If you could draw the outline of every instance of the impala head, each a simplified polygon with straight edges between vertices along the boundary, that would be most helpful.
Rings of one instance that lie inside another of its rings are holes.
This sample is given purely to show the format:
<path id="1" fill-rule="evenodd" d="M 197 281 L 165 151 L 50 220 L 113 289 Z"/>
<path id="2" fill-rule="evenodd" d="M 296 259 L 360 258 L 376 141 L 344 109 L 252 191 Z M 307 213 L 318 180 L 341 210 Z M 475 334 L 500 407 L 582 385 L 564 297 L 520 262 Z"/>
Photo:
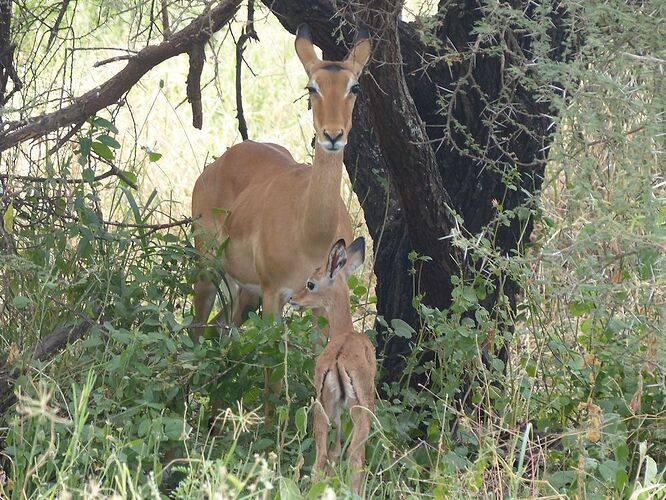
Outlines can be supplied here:
<path id="1" fill-rule="evenodd" d="M 365 242 L 363 237 L 359 237 L 352 242 L 350 246 L 346 248 L 344 240 L 340 240 L 334 244 L 329 254 L 326 268 L 317 268 L 307 280 L 304 287 L 291 298 L 290 303 L 294 308 L 328 308 L 336 300 L 336 296 L 343 295 L 348 299 L 347 278 L 364 262 L 365 254 Z"/>
<path id="2" fill-rule="evenodd" d="M 310 98 L 317 141 L 324 150 L 332 153 L 340 151 L 344 148 L 351 125 L 353 109 L 357 94 L 361 91 L 357 80 L 370 56 L 371 50 L 368 30 L 364 27 L 358 30 L 356 41 L 347 57 L 342 61 L 329 61 L 319 59 L 314 50 L 310 29 L 305 23 L 298 27 L 295 48 L 309 78 L 307 88 Z"/>

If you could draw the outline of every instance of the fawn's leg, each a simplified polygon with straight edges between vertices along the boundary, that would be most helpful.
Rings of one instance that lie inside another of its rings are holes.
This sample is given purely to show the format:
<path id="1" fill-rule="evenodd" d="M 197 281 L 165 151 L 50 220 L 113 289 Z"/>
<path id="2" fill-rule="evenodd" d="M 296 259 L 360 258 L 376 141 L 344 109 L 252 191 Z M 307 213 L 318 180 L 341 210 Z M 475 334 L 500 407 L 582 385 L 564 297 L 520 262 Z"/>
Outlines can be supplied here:
<path id="1" fill-rule="evenodd" d="M 335 419 L 336 394 L 324 378 L 336 376 L 331 370 L 323 374 L 317 368 L 317 373 L 315 379 L 315 387 L 319 392 L 319 396 L 315 404 L 313 428 L 315 436 L 316 450 L 316 459 L 313 468 L 314 471 L 328 471 L 328 433 L 331 421 Z"/>
<path id="2" fill-rule="evenodd" d="M 353 433 L 351 441 L 347 451 L 347 457 L 352 473 L 352 489 L 355 494 L 361 495 L 363 489 L 364 483 L 363 479 L 364 475 L 363 468 L 365 461 L 365 447 L 371 427 L 372 415 L 374 404 L 370 404 L 366 407 L 360 406 L 358 400 L 354 399 L 349 401 L 350 412 L 353 423 Z"/>

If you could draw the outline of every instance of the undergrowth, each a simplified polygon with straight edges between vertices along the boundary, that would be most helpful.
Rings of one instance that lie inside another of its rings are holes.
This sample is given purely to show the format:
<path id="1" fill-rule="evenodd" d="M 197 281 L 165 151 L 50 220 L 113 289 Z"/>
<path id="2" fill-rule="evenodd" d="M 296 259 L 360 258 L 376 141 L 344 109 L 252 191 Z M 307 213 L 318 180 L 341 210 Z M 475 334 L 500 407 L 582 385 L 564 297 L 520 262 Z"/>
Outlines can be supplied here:
<path id="1" fill-rule="evenodd" d="M 504 210 L 498 199 L 497 218 L 477 235 L 458 232 L 450 236 L 477 266 L 464 275 L 452 277 L 454 303 L 447 311 L 428 308 L 415 296 L 413 303 L 422 320 L 418 332 L 399 319 L 377 319 L 387 333 L 412 339 L 413 350 L 401 380 L 380 384 L 373 429 L 367 450 L 367 498 L 521 497 L 656 498 L 666 497 L 665 273 L 664 83 L 663 8 L 651 1 L 638 8 L 616 2 L 590 2 L 581 8 L 586 38 L 584 57 L 570 64 L 543 63 L 540 70 L 557 74 L 570 93 L 557 103 L 558 123 L 542 193 L 520 209 Z M 182 215 L 187 193 L 175 185 L 159 190 L 160 180 L 178 179 L 178 169 L 157 173 L 182 157 L 183 149 L 124 132 L 124 110 L 117 109 L 88 121 L 77 135 L 77 150 L 64 149 L 38 163 L 2 155 L 10 173 L 46 176 L 46 181 L 2 185 L 3 236 L 13 251 L 0 255 L 4 295 L 1 305 L 0 352 L 15 378 L 16 405 L 0 417 L 0 498 L 351 498 L 349 471 L 343 461 L 326 480 L 310 478 L 315 451 L 311 428 L 316 329 L 310 316 L 288 312 L 282 322 L 268 323 L 253 313 L 241 327 L 221 332 L 209 327 L 202 343 L 192 343 L 192 286 L 200 272 L 188 225 L 155 226 Z M 530 244 L 517 255 L 500 255 L 493 243 L 497 229 L 515 219 L 536 224 Z M 366 277 L 349 279 L 356 322 L 375 341 L 372 288 Z M 32 351 L 49 333 L 80 324 L 86 332 L 56 356 L 36 359 Z M 263 377 L 266 366 L 283 385 L 273 426 L 263 426 Z M 483 306 L 485 297 L 509 279 L 524 290 L 515 309 L 503 300 L 491 312 Z M 248 92 L 255 108 L 265 107 L 281 90 Z M 212 434 L 211 399 L 226 402 L 217 422 L 221 435 Z M 124 171 L 124 177 L 96 178 L 110 162 Z M 299 125 L 291 125 L 290 141 L 307 151 Z M 216 85 L 231 88 L 233 75 L 217 74 Z M 269 130 L 270 113 L 253 118 Z M 413 254 L 414 278 L 420 260 L 428 257 Z M 23 50 L 35 43 L 32 34 L 23 39 Z M 274 36 L 281 29 L 269 24 L 263 28 Z M 343 423 L 348 436 L 352 422 Z"/>

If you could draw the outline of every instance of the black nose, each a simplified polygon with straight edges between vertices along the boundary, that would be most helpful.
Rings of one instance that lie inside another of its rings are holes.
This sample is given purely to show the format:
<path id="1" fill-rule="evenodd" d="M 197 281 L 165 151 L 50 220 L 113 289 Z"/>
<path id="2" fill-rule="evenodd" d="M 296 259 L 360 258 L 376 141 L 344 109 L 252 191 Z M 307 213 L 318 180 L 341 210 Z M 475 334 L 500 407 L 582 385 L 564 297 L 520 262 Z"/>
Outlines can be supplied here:
<path id="1" fill-rule="evenodd" d="M 331 137 L 327 131 L 324 131 L 324 136 L 330 141 L 332 145 L 336 145 L 334 144 L 343 137 L 344 133 L 344 132 L 341 131 L 337 136 L 333 137 Z"/>

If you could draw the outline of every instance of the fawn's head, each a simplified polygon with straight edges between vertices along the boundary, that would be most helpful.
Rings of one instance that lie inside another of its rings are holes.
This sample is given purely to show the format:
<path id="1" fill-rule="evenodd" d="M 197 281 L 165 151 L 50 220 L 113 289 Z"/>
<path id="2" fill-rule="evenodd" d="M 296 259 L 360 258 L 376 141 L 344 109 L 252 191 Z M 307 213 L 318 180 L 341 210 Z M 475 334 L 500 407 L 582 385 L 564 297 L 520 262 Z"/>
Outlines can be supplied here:
<path id="1" fill-rule="evenodd" d="M 352 122 L 352 114 L 356 97 L 360 90 L 358 79 L 370 56 L 371 50 L 368 30 L 364 27 L 358 30 L 356 41 L 346 58 L 342 61 L 329 61 L 319 59 L 314 50 L 309 26 L 302 24 L 298 27 L 295 48 L 309 78 L 307 88 L 312 109 L 317 141 L 324 150 L 332 153 L 340 151 L 344 148 Z"/>
<path id="2" fill-rule="evenodd" d="M 343 238 L 333 245 L 329 254 L 326 268 L 317 268 L 307 280 L 304 287 L 292 296 L 290 303 L 294 308 L 323 308 L 327 309 L 338 300 L 348 301 L 349 295 L 347 284 L 347 278 L 364 262 L 365 254 L 365 242 L 363 236 L 354 240 L 347 249 Z"/>

